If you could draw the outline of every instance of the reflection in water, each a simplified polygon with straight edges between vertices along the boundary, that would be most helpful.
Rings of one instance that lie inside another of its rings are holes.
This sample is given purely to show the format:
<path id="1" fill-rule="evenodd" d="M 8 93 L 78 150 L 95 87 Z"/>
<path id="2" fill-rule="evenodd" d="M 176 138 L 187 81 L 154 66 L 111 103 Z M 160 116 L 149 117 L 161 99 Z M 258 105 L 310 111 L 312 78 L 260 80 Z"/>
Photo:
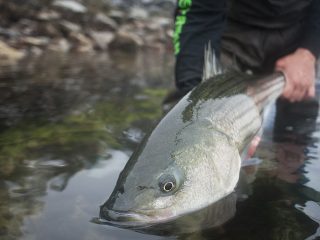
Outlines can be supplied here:
<path id="1" fill-rule="evenodd" d="M 24 239 L 86 239 L 81 236 L 81 230 L 70 233 L 52 232 L 65 213 L 72 215 L 72 211 L 79 211 L 82 206 L 76 203 L 79 199 L 79 193 L 70 193 L 70 186 L 73 179 L 79 179 L 79 174 L 86 169 L 87 173 L 84 178 L 90 179 L 93 175 L 97 182 L 104 181 L 104 187 L 95 191 L 106 193 L 105 185 L 112 184 L 111 176 L 118 171 L 117 164 L 123 164 L 139 139 L 137 135 L 134 139 L 126 134 L 135 131 L 143 134 L 161 115 L 160 103 L 171 81 L 171 68 L 165 66 L 171 62 L 165 56 L 151 57 L 147 54 L 133 56 L 125 55 L 64 56 L 56 55 L 49 55 L 34 61 L 29 61 L 14 69 L 3 69 L 0 73 L 1 84 L 0 89 L 0 152 L 0 239 L 15 239 L 20 236 Z M 83 216 L 83 229 L 90 229 L 89 219 L 96 214 L 94 209 Z M 58 212 L 60 197 L 64 198 L 63 204 L 70 207 L 71 202 L 76 205 L 76 209 L 64 207 L 64 212 Z M 55 196 L 59 196 L 53 212 L 50 203 Z M 86 195 L 95 184 L 91 186 L 84 184 Z M 71 228 L 76 228 L 76 224 L 65 224 Z M 41 220 L 49 224 L 42 228 Z M 48 227 L 52 221 L 52 231 Z M 80 185 L 76 185 L 75 189 L 80 189 Z M 69 195 L 62 196 L 69 191 Z M 97 194 L 90 193 L 93 197 Z M 115 151 L 110 149 L 120 149 Z"/>
<path id="2" fill-rule="evenodd" d="M 205 208 L 192 213 L 187 215 L 182 216 L 175 220 L 163 223 L 156 226 L 151 226 L 144 228 L 140 229 L 136 229 L 137 231 L 155 234 L 160 235 L 172 235 L 181 237 L 201 231 L 207 229 L 213 229 L 219 227 L 225 223 L 233 217 L 234 217 L 236 210 L 236 205 L 237 197 L 236 193 L 231 193 L 231 194 L 211 205 Z"/>
<path id="3" fill-rule="evenodd" d="M 297 204 L 294 206 L 299 210 L 303 212 L 313 220 L 319 224 L 319 226 L 314 234 L 305 239 L 306 240 L 312 240 L 320 237 L 320 203 L 318 203 L 311 201 L 307 201 L 304 206 Z"/>

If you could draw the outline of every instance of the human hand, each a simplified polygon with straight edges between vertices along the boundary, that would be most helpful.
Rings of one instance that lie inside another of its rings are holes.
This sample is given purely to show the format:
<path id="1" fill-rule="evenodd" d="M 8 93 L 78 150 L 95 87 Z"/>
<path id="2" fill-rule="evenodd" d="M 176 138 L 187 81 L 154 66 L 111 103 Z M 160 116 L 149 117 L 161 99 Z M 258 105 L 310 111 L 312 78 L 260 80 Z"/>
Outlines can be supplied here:
<path id="1" fill-rule="evenodd" d="M 315 69 L 316 59 L 314 55 L 307 49 L 299 48 L 293 53 L 289 55 L 283 57 L 278 60 L 275 65 L 275 69 L 284 73 L 286 80 L 286 82 L 282 96 L 292 102 L 299 101 L 305 99 L 310 98 L 315 96 Z"/>

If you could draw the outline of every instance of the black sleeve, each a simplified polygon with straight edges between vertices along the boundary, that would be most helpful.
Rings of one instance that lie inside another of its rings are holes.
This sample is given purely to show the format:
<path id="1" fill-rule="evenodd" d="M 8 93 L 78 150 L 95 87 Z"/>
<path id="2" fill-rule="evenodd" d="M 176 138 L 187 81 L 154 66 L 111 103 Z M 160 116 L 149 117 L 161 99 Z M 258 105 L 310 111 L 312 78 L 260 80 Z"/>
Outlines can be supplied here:
<path id="1" fill-rule="evenodd" d="M 176 58 L 175 74 L 176 86 L 180 91 L 186 92 L 190 90 L 201 81 L 203 68 L 204 52 L 205 45 L 210 41 L 217 54 L 219 54 L 220 39 L 225 24 L 226 16 L 226 0 L 179 0 L 176 13 L 174 40 L 174 46 Z"/>
<path id="2" fill-rule="evenodd" d="M 320 49 L 320 0 L 313 0 L 308 10 L 307 22 L 306 24 L 305 35 L 302 42 L 301 47 L 305 48 L 311 51 L 317 59 L 319 57 Z"/>

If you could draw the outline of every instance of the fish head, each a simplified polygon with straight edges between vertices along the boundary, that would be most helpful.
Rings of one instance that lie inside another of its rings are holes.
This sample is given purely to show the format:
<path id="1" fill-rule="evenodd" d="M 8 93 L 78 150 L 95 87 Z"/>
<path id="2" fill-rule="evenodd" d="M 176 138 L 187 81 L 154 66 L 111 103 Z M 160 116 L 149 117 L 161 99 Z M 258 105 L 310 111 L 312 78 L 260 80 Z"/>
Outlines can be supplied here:
<path id="1" fill-rule="evenodd" d="M 240 164 L 240 159 L 238 150 L 234 144 L 230 144 L 229 138 L 218 132 L 212 131 L 208 131 L 202 134 L 193 134 L 193 141 L 187 141 L 187 137 L 182 138 L 186 140 L 184 143 L 179 142 L 168 151 L 153 152 L 158 147 L 154 146 L 148 150 L 144 148 L 136 154 L 133 155 L 120 175 L 116 187 L 106 203 L 101 206 L 100 213 L 100 217 L 120 227 L 136 227 L 156 224 L 172 220 L 205 207 L 217 201 L 232 192 L 238 179 Z"/>
<path id="2" fill-rule="evenodd" d="M 177 214 L 171 210 L 174 203 L 175 194 L 180 190 L 184 180 L 183 170 L 178 166 L 171 164 L 166 169 L 150 169 L 150 166 L 135 166 L 132 168 L 129 163 L 120 175 L 116 186 L 110 197 L 100 208 L 100 217 L 118 225 L 122 225 L 128 227 L 133 226 L 133 227 L 157 222 L 174 217 Z"/>

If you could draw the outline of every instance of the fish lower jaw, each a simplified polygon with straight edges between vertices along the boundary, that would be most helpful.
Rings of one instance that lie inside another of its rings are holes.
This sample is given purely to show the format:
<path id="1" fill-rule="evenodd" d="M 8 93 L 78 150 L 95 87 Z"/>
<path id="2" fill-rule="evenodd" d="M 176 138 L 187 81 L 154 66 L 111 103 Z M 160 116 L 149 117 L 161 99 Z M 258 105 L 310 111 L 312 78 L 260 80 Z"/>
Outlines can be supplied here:
<path id="1" fill-rule="evenodd" d="M 105 208 L 101 208 L 100 213 L 100 219 L 103 219 L 106 224 L 112 225 L 125 228 L 131 228 L 144 227 L 160 222 L 164 221 L 168 218 L 167 217 L 171 218 L 166 214 L 162 214 L 158 215 L 152 210 L 127 211 L 110 210 L 110 209 Z"/>

